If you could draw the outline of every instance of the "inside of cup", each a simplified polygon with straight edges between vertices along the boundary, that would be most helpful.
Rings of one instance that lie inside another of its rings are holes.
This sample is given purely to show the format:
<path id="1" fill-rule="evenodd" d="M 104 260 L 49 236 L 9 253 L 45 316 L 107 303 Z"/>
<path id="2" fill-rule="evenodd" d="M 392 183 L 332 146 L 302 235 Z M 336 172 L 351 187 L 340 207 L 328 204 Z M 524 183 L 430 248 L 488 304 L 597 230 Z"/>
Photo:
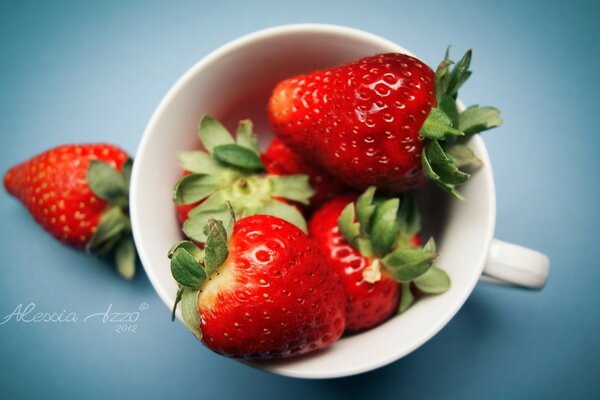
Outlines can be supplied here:
<path id="1" fill-rule="evenodd" d="M 211 115 L 223 121 L 232 131 L 240 119 L 251 118 L 264 148 L 271 138 L 266 115 L 267 100 L 276 83 L 287 77 L 341 64 L 367 55 L 390 51 L 405 52 L 402 48 L 386 40 L 355 30 L 313 26 L 312 29 L 304 28 L 273 30 L 240 39 L 209 55 L 187 73 L 168 94 L 150 122 L 139 150 L 134 175 L 136 179 L 132 188 L 132 217 L 136 242 L 145 268 L 156 290 L 169 307 L 173 304 L 177 287 L 170 274 L 167 252 L 170 246 L 182 237 L 170 197 L 173 185 L 181 174 L 176 157 L 176 151 L 198 148 L 197 125 L 203 115 Z M 372 330 L 343 338 L 328 349 L 299 358 L 250 364 L 281 374 L 299 377 L 332 377 L 349 375 L 369 370 L 393 361 L 412 351 L 440 330 L 458 310 L 472 290 L 482 269 L 493 230 L 494 208 L 494 192 L 489 160 L 482 140 L 475 136 L 469 143 L 485 164 L 461 190 L 468 201 L 463 202 L 452 200 L 440 190 L 428 188 L 419 195 L 425 229 L 435 235 L 441 255 L 438 265 L 448 272 L 452 280 L 452 287 L 447 293 L 421 300 L 405 313 Z"/>
<path id="2" fill-rule="evenodd" d="M 277 34 L 256 40 L 250 39 L 243 41 L 225 52 L 215 55 L 215 61 L 207 64 L 198 78 L 202 83 L 201 87 L 197 87 L 198 95 L 197 100 L 197 114 L 207 113 L 223 121 L 230 128 L 234 128 L 239 120 L 246 118 L 252 119 L 264 145 L 268 145 L 271 135 L 267 122 L 266 111 L 267 101 L 275 85 L 280 81 L 288 77 L 342 64 L 349 61 L 386 50 L 360 37 L 347 35 L 340 39 L 339 33 L 309 30 L 283 34 Z"/>

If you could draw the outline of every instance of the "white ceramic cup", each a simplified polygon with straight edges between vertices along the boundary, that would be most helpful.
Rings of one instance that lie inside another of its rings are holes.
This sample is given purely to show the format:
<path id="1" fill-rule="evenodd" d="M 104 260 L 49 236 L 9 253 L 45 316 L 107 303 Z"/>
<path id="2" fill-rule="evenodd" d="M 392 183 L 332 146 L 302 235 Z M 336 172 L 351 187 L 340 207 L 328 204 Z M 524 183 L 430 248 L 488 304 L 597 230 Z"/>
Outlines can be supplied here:
<path id="1" fill-rule="evenodd" d="M 167 250 L 182 237 L 171 199 L 172 188 L 181 173 L 176 156 L 177 150 L 198 148 L 197 125 L 204 114 L 212 115 L 232 127 L 241 119 L 251 117 L 264 147 L 271 137 L 266 118 L 266 103 L 272 89 L 277 82 L 290 76 L 336 65 L 368 55 L 384 52 L 408 52 L 397 44 L 369 33 L 344 27 L 313 24 L 302 24 L 271 28 L 248 35 L 224 45 L 201 60 L 180 78 L 164 97 L 148 124 L 137 152 L 132 175 L 130 200 L 132 227 L 137 248 L 147 274 L 157 292 L 168 307 L 172 307 L 177 289 L 176 283 L 171 276 Z M 367 332 L 343 338 L 325 350 L 299 358 L 264 362 L 248 362 L 253 366 L 283 375 L 305 378 L 327 378 L 347 376 L 378 368 L 401 358 L 420 346 L 442 329 L 461 307 L 480 279 L 532 288 L 541 288 L 547 279 L 549 264 L 547 257 L 535 251 L 493 239 L 496 214 L 495 191 L 490 160 L 482 138 L 476 134 L 468 143 L 484 164 L 460 190 L 468 201 L 457 201 L 436 189 L 425 190 L 420 200 L 426 229 L 435 233 L 441 255 L 438 264 L 451 275 L 452 285 L 448 292 L 420 300 L 410 310 Z M 198 345 L 191 334 L 190 346 Z"/>

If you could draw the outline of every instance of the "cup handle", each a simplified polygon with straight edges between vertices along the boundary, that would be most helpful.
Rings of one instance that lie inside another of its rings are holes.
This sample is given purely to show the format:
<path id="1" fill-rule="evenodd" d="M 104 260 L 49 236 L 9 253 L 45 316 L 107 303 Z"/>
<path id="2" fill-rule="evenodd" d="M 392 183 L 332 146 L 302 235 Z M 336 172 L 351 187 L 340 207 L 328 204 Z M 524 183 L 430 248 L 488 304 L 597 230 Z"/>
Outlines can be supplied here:
<path id="1" fill-rule="evenodd" d="M 484 267 L 483 274 L 480 279 L 481 281 L 533 289 L 542 289 L 547 280 L 549 272 L 549 260 L 547 256 L 537 251 L 514 244 L 502 241 L 497 239 L 493 239 L 490 248 L 487 261 Z"/>

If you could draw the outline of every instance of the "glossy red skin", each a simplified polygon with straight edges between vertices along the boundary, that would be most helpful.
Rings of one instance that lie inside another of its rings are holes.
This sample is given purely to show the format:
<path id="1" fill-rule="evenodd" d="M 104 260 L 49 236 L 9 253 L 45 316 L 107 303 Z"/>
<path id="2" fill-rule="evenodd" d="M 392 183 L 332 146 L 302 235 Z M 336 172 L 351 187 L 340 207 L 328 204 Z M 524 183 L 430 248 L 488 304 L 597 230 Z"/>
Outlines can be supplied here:
<path id="1" fill-rule="evenodd" d="M 286 175 L 303 174 L 308 175 L 311 187 L 315 190 L 315 194 L 311 197 L 309 207 L 311 209 L 315 209 L 336 196 L 348 191 L 347 187 L 337 179 L 332 176 L 317 165 L 309 162 L 302 158 L 288 147 L 283 144 L 279 139 L 275 138 L 271 143 L 267 150 L 261 155 L 261 159 L 268 173 L 272 175 Z"/>
<path id="2" fill-rule="evenodd" d="M 345 296 L 338 278 L 327 265 L 322 254 L 315 248 L 309 237 L 293 224 L 273 216 L 255 215 L 240 220 L 236 223 L 229 245 L 229 255 L 222 268 L 232 268 L 235 284 L 220 291 L 213 306 L 203 305 L 202 291 L 199 300 L 199 311 L 201 318 L 202 341 L 215 352 L 228 356 L 256 359 L 295 356 L 328 346 L 342 335 L 345 325 Z"/>
<path id="3" fill-rule="evenodd" d="M 363 270 L 371 264 L 371 260 L 363 256 L 344 239 L 338 228 L 337 221 L 344 207 L 355 200 L 355 196 L 343 196 L 332 200 L 316 211 L 309 223 L 309 231 L 311 236 L 325 254 L 329 265 L 340 277 L 347 297 L 346 320 L 346 331 L 355 332 L 365 330 L 380 324 L 395 314 L 397 310 L 400 296 L 401 286 L 383 270 L 381 279 L 374 283 L 369 283 L 363 280 Z M 416 234 L 411 241 L 413 245 L 419 245 L 419 238 Z"/>
<path id="4" fill-rule="evenodd" d="M 76 248 L 82 248 L 91 238 L 108 203 L 93 194 L 88 185 L 86 176 L 90 161 L 95 159 L 108 162 L 120 172 L 123 164 L 129 157 L 121 148 L 107 144 L 82 144 L 80 145 L 64 145 L 51 149 L 9 169 L 4 177 L 4 186 L 8 192 L 23 203 L 37 223 L 62 242 Z"/>
<path id="5" fill-rule="evenodd" d="M 420 128 L 436 102 L 434 94 L 435 74 L 430 68 L 415 58 L 403 54 L 389 53 L 364 58 L 338 67 L 290 78 L 279 83 L 275 88 L 268 104 L 268 116 L 271 127 L 276 136 L 297 153 L 321 165 L 330 173 L 349 185 L 362 190 L 374 185 L 384 192 L 399 192 L 421 187 L 426 181 L 422 169 L 421 155 L 423 144 L 419 134 Z"/>

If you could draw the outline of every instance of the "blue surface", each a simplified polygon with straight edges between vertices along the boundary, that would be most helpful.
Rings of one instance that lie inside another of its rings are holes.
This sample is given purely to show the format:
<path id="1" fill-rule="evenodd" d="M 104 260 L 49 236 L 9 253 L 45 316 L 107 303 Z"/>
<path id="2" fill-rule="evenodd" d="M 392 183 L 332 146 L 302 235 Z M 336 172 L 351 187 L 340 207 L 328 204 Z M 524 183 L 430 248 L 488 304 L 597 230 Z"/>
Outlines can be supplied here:
<path id="1" fill-rule="evenodd" d="M 356 377 L 327 381 L 303 381 L 269 375 L 215 355 L 198 344 L 181 324 L 170 322 L 168 309 L 160 302 L 143 272 L 131 283 L 121 281 L 109 266 L 60 245 L 35 225 L 17 202 L 0 191 L 0 294 L 0 319 L 22 304 L 36 303 L 36 312 L 76 312 L 80 320 L 72 323 L 27 323 L 10 320 L 0 326 L 0 398 L 171 398 L 185 395 L 200 398 L 382 398 L 600 398 L 600 309 L 596 291 L 600 276 L 597 228 L 600 224 L 597 149 L 600 143 L 597 124 L 600 53 L 597 20 L 600 11 L 593 1 L 545 2 L 499 1 L 485 5 L 475 1 L 405 2 L 392 1 L 362 2 L 311 0 L 290 3 L 257 1 L 217 2 L 80 2 L 0 0 L 0 171 L 49 147 L 66 142 L 106 141 L 117 143 L 133 153 L 154 108 L 174 81 L 203 55 L 232 39 L 265 27 L 294 22 L 323 22 L 357 27 L 394 40 L 435 66 L 448 43 L 455 45 L 455 54 L 474 47 L 474 75 L 460 95 L 468 103 L 494 104 L 503 110 L 505 126 L 485 136 L 494 166 L 498 195 L 497 237 L 538 249 L 549 255 L 553 266 L 547 287 L 541 293 L 479 285 L 461 311 L 441 333 L 414 353 L 388 367 Z M 101 316 L 84 317 L 105 311 L 111 303 L 113 312 L 135 312 L 143 302 L 148 308 L 139 312 L 136 333 L 115 333 L 116 323 L 102 322 Z"/>

